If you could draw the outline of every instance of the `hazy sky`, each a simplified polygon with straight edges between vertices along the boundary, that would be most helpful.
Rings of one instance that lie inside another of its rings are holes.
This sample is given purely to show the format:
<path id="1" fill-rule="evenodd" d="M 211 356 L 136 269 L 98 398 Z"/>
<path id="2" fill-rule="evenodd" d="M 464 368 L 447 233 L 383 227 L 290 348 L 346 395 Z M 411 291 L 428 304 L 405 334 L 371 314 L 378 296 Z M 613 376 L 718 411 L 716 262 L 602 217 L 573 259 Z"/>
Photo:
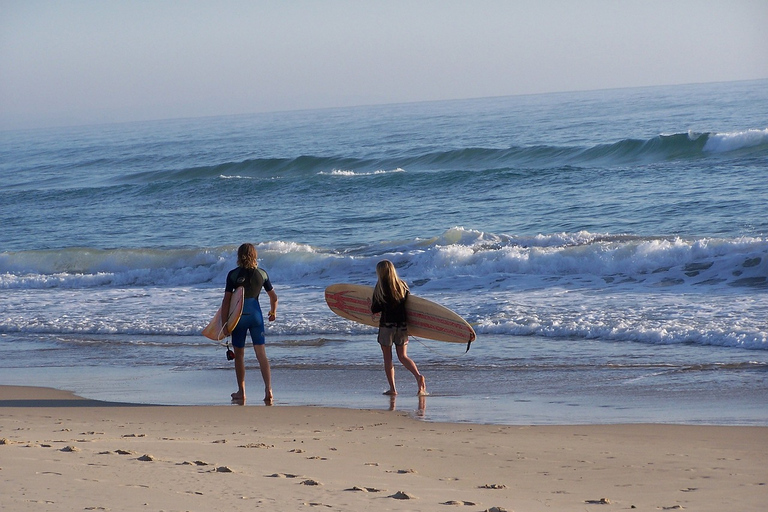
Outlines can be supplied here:
<path id="1" fill-rule="evenodd" d="M 0 129 L 113 122 L 315 108 L 624 87 L 768 78 L 768 0 L 510 0 L 426 1 L 416 0 L 260 1 L 0 0 Z"/>

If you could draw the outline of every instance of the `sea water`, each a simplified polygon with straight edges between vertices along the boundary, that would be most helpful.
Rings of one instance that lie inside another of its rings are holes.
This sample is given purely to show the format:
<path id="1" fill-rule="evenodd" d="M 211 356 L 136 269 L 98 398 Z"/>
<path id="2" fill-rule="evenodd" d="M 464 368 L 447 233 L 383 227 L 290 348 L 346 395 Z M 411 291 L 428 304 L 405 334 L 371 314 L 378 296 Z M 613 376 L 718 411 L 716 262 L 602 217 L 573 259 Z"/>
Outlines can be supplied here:
<path id="1" fill-rule="evenodd" d="M 539 95 L 4 132 L 0 133 L 0 384 L 42 385 L 73 390 L 86 397 L 139 403 L 225 404 L 236 383 L 224 347 L 199 335 L 220 303 L 226 274 L 235 265 L 237 245 L 252 241 L 280 299 L 278 318 L 266 328 L 277 405 L 319 405 L 406 410 L 430 420 L 508 423 L 668 422 L 768 425 L 768 80 Z M 429 398 L 417 401 L 415 380 L 397 364 L 398 398 L 392 401 L 380 394 L 387 387 L 374 329 L 336 317 L 324 304 L 323 289 L 336 281 L 374 285 L 376 263 L 384 257 L 393 261 L 413 293 L 449 306 L 473 324 L 478 336 L 468 353 L 465 346 L 412 338 L 408 351 L 428 380 Z M 258 403 L 262 384 L 253 352 L 247 352 L 249 402 Z"/>

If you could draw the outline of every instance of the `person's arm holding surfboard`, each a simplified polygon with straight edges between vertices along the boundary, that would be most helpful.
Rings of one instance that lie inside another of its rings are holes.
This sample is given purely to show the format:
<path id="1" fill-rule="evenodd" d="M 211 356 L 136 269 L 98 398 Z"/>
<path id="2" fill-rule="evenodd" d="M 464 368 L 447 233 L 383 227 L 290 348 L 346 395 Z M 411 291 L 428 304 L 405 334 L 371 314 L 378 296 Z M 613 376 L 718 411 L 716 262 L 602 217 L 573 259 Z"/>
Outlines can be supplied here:
<path id="1" fill-rule="evenodd" d="M 232 293 L 226 290 L 222 301 L 221 310 L 221 318 L 225 319 L 229 318 L 229 307 L 232 295 Z M 228 336 L 232 333 L 229 332 L 227 322 L 223 320 L 223 326 L 222 328 L 224 336 Z"/>
<path id="2" fill-rule="evenodd" d="M 270 303 L 270 309 L 268 313 L 268 319 L 271 323 L 271 321 L 275 321 L 276 317 L 276 313 L 278 302 L 278 297 L 274 289 L 267 291 L 269 297 Z"/>
<path id="3" fill-rule="evenodd" d="M 369 298 L 368 301 L 371 313 L 371 318 L 378 323 L 379 315 L 383 309 L 382 304 L 376 301 L 375 298 Z"/>

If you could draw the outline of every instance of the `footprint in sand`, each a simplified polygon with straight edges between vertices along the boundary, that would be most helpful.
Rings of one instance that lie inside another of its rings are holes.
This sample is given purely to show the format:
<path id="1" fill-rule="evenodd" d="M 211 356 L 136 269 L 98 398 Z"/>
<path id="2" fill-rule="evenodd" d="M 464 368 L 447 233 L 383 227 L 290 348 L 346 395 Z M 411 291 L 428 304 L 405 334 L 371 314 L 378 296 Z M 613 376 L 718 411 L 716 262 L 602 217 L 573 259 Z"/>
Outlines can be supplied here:
<path id="1" fill-rule="evenodd" d="M 178 463 L 178 465 L 189 465 L 204 466 L 208 466 L 209 464 L 203 461 L 198 460 L 193 462 L 187 461 L 183 461 L 185 462 Z"/>
<path id="2" fill-rule="evenodd" d="M 289 479 L 297 478 L 301 478 L 301 476 L 300 475 L 281 473 L 273 473 L 275 474 L 267 475 L 267 477 L 276 478 L 291 478 Z"/>
<path id="3" fill-rule="evenodd" d="M 345 490 L 347 490 L 347 491 L 368 492 L 382 492 L 382 490 L 380 489 L 375 488 L 371 487 L 363 487 L 355 486 L 353 487 Z"/>
<path id="4" fill-rule="evenodd" d="M 442 505 L 463 506 L 476 506 L 476 503 L 469 501 L 462 501 L 450 500 L 452 501 L 443 502 Z"/>
<path id="5" fill-rule="evenodd" d="M 242 448 L 256 448 L 265 449 L 274 448 L 274 445 L 268 445 L 264 443 L 249 443 L 245 445 L 240 445 L 237 447 Z"/>

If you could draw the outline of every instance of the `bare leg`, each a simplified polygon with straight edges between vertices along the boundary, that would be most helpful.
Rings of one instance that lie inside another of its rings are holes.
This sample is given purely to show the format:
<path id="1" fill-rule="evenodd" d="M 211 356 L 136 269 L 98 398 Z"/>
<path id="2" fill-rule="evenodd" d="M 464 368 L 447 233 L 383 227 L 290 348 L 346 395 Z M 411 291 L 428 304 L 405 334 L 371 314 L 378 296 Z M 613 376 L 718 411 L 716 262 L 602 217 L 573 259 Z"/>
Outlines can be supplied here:
<path id="1" fill-rule="evenodd" d="M 418 369 L 414 361 L 407 356 L 407 344 L 396 346 L 398 358 L 402 365 L 413 374 L 417 381 L 418 389 L 418 395 L 422 396 L 427 394 L 426 389 L 425 377 L 419 373 Z"/>
<path id="2" fill-rule="evenodd" d="M 230 395 L 233 401 L 245 401 L 245 363 L 244 358 L 245 348 L 232 347 L 235 354 L 235 364 L 236 378 L 238 387 L 238 391 Z"/>
<path id="3" fill-rule="evenodd" d="M 273 397 L 271 385 L 271 373 L 270 364 L 266 352 L 265 345 L 254 345 L 254 348 L 264 383 L 265 387 L 265 395 L 264 399 L 265 403 L 270 404 L 272 403 Z"/>
<path id="4" fill-rule="evenodd" d="M 395 373 L 392 354 L 391 346 L 379 345 L 381 346 L 384 362 L 384 367 L 388 382 L 390 387 L 384 394 L 393 396 L 397 394 L 395 383 Z"/>

